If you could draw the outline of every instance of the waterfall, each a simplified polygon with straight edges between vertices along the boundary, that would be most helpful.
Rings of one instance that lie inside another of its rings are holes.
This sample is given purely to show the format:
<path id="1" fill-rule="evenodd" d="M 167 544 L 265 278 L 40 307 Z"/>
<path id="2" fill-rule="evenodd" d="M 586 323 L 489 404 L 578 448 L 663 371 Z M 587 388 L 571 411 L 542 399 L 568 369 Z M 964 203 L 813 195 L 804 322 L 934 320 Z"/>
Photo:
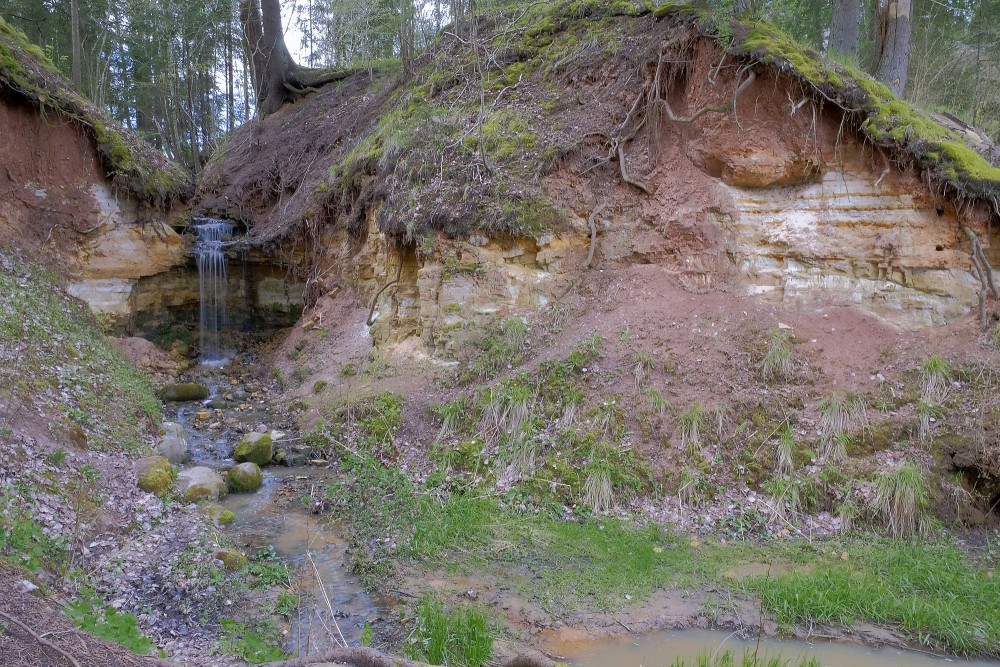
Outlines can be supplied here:
<path id="1" fill-rule="evenodd" d="M 224 249 L 226 242 L 230 240 L 233 230 L 233 224 L 227 221 L 208 218 L 194 218 L 193 228 L 197 236 L 197 241 L 194 248 L 199 277 L 200 299 L 200 345 L 201 363 L 210 364 L 224 364 L 227 360 L 222 353 L 219 332 L 226 322 L 227 272 L 227 260 Z"/>

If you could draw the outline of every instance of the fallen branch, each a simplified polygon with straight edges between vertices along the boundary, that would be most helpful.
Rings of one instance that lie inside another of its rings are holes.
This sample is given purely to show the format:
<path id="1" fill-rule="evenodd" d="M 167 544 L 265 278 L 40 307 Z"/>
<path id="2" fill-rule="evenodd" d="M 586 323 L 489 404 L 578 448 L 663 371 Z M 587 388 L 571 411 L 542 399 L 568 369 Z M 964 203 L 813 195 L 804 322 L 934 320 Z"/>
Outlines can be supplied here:
<path id="1" fill-rule="evenodd" d="M 583 268 L 590 268 L 595 252 L 597 236 L 596 218 L 606 207 L 606 203 L 601 203 L 592 211 L 588 219 L 590 230 L 590 245 L 588 255 Z"/>
<path id="2" fill-rule="evenodd" d="M 44 646 L 53 650 L 61 655 L 75 667 L 81 667 L 80 663 L 71 655 L 37 634 L 31 629 L 16 618 L 0 610 L 0 616 L 1 616 L 17 626 L 21 629 L 29 634 L 39 643 Z"/>
<path id="3" fill-rule="evenodd" d="M 642 182 L 632 177 L 628 174 L 624 152 L 624 147 L 622 143 L 618 143 L 617 148 L 617 152 L 619 160 L 620 170 L 622 180 L 638 188 L 647 194 L 651 194 L 649 188 Z"/>

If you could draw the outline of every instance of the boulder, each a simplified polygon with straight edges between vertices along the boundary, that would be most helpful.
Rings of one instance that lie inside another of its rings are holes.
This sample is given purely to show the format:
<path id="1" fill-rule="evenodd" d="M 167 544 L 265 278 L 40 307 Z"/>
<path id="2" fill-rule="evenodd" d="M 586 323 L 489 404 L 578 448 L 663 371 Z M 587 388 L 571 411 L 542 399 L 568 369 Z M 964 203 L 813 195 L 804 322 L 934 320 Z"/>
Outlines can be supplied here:
<path id="1" fill-rule="evenodd" d="M 229 492 L 225 481 L 221 475 L 213 469 L 202 466 L 198 466 L 182 471 L 178 476 L 176 482 L 176 489 L 183 501 L 190 502 L 196 502 L 202 500 L 219 500 Z"/>
<path id="2" fill-rule="evenodd" d="M 152 456 L 137 460 L 133 465 L 138 475 L 138 487 L 144 491 L 158 495 L 164 494 L 170 487 L 174 477 L 173 467 L 168 459 L 162 456 Z"/>
<path id="3" fill-rule="evenodd" d="M 272 440 L 270 433 L 263 433 L 253 432 L 245 435 L 236 448 L 234 452 L 234 458 L 237 463 L 248 462 L 255 463 L 260 466 L 266 465 L 271 459 L 273 455 Z"/>
<path id="4" fill-rule="evenodd" d="M 224 567 L 227 571 L 232 572 L 239 570 L 248 565 L 248 560 L 246 556 L 238 551 L 226 549 L 221 549 L 216 551 L 212 554 L 212 558 L 216 560 L 222 561 Z"/>
<path id="5" fill-rule="evenodd" d="M 159 440 L 156 447 L 158 453 L 169 461 L 174 464 L 178 464 L 186 462 L 189 457 L 189 451 L 184 428 L 179 424 L 172 422 L 164 422 L 162 426 L 165 433 Z"/>
<path id="6" fill-rule="evenodd" d="M 203 400 L 208 398 L 210 392 L 207 386 L 197 383 L 178 383 L 167 385 L 158 390 L 157 395 L 160 400 L 165 402 Z"/>
<path id="7" fill-rule="evenodd" d="M 230 469 L 226 475 L 226 479 L 229 491 L 234 492 L 248 492 L 253 491 L 260 487 L 262 482 L 262 472 L 259 466 L 253 462 L 244 462 Z"/>

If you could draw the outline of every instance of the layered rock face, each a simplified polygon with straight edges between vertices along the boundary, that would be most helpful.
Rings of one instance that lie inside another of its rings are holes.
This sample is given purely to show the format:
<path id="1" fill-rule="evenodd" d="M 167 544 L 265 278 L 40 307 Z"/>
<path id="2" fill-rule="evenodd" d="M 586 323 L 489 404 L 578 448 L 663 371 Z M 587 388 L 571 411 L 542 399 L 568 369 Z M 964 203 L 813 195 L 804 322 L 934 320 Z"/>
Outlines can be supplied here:
<path id="1" fill-rule="evenodd" d="M 0 137 L 17 137 L 17 141 L 0 141 L 0 230 L 9 238 L 17 238 L 23 247 L 57 259 L 73 277 L 69 292 L 89 303 L 95 311 L 114 316 L 128 315 L 131 294 L 138 280 L 186 262 L 186 245 L 170 225 L 169 213 L 144 206 L 112 187 L 100 164 L 95 149 L 80 127 L 58 114 L 41 115 L 33 108 L 0 98 Z"/>

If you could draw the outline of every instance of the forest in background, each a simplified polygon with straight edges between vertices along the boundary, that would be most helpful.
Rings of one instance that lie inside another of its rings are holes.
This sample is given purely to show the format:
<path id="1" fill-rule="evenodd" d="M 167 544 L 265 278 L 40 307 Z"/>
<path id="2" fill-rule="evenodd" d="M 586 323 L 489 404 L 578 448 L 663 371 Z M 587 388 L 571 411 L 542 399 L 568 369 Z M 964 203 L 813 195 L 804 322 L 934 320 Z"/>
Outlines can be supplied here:
<path id="1" fill-rule="evenodd" d="M 269 6 L 276 11 L 279 1 L 289 48 L 300 66 L 322 70 L 400 67 L 404 72 L 447 26 L 484 12 L 534 3 L 528 0 L 262 0 L 204 0 L 0 0 L 0 16 L 40 45 L 58 67 L 88 96 L 128 127 L 196 174 L 218 141 L 257 113 L 260 85 L 246 31 L 248 17 L 263 6 L 265 39 Z M 737 13 L 749 20 L 768 20 L 809 46 L 877 74 L 888 61 L 886 40 L 905 39 L 894 55 L 897 69 L 902 56 L 904 96 L 927 111 L 948 111 L 1000 140 L 1000 0 L 702 0 L 694 4 L 722 13 Z M 910 9 L 905 34 L 886 18 L 901 6 Z"/>

